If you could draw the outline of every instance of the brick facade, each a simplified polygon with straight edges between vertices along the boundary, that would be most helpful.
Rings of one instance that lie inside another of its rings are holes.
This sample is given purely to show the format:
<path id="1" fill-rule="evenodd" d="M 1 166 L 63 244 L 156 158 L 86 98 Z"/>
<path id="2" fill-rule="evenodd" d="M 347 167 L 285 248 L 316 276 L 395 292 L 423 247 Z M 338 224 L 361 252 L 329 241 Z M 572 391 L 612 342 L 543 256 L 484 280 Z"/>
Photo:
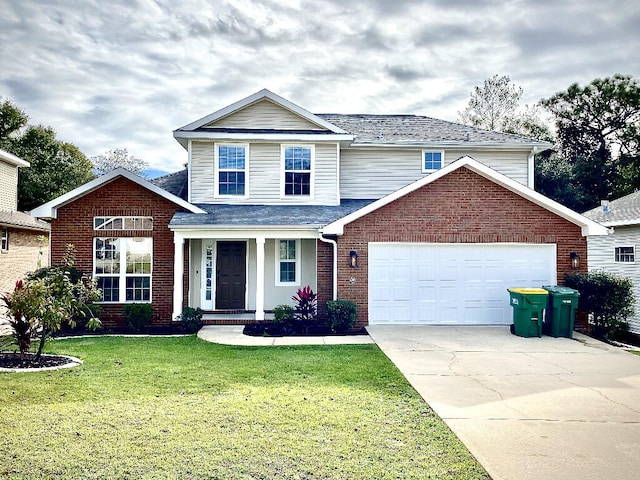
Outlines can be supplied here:
<path id="1" fill-rule="evenodd" d="M 5 252 L 0 252 L 0 292 L 13 291 L 16 281 L 25 277 L 27 273 L 32 272 L 38 268 L 48 266 L 48 232 L 41 232 L 30 230 L 20 229 L 16 227 L 1 227 L 8 229 L 9 235 L 9 250 Z"/>
<path id="2" fill-rule="evenodd" d="M 355 301 L 358 307 L 358 327 L 368 324 L 368 242 L 480 243 L 544 243 L 557 244 L 557 267 L 558 283 L 562 282 L 565 272 L 571 271 L 569 253 L 574 250 L 585 260 L 587 253 L 587 239 L 582 236 L 580 227 L 465 168 L 461 168 L 345 226 L 344 234 L 338 238 L 338 295 L 342 299 Z M 348 266 L 349 251 L 358 250 L 358 269 L 353 269 Z M 582 261 L 581 270 L 586 271 L 586 261 Z M 349 282 L 353 276 L 356 282 Z"/>
<path id="3" fill-rule="evenodd" d="M 93 271 L 93 237 L 153 237 L 152 291 L 153 325 L 159 327 L 171 325 L 173 305 L 173 273 L 174 249 L 173 234 L 168 228 L 169 222 L 179 207 L 162 197 L 123 177 L 119 177 L 113 181 L 92 192 L 87 194 L 64 206 L 58 208 L 57 218 L 53 220 L 51 233 L 52 243 L 51 249 L 52 265 L 60 262 L 68 244 L 74 244 L 76 251 L 76 267 L 90 275 Z M 93 216 L 153 216 L 153 231 L 109 231 L 97 232 L 93 230 Z M 124 318 L 122 312 L 122 304 L 102 304 L 103 309 L 100 317 L 105 327 L 111 328 L 124 326 Z"/>

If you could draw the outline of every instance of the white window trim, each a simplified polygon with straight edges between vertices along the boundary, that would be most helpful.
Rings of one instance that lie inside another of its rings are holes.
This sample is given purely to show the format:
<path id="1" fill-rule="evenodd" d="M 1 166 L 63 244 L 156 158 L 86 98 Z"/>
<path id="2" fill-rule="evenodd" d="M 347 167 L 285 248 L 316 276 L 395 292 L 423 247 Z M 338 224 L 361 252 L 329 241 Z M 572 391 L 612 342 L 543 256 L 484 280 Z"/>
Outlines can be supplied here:
<path id="1" fill-rule="evenodd" d="M 315 144 L 281 144 L 280 175 L 280 199 L 306 199 L 313 200 L 315 197 Z M 286 148 L 290 148 L 293 147 L 301 147 L 310 149 L 310 195 L 285 195 L 285 152 Z"/>
<path id="2" fill-rule="evenodd" d="M 153 237 L 127 237 L 105 236 L 97 236 L 93 238 L 93 278 L 97 280 L 100 277 L 119 277 L 119 301 L 98 301 L 97 304 L 111 304 L 152 303 L 153 293 L 153 244 Z M 126 274 L 126 249 L 123 249 L 122 242 L 138 238 L 151 239 L 151 270 L 149 274 Z M 120 250 L 120 271 L 117 275 L 113 274 L 96 274 L 96 238 L 106 239 L 109 238 L 115 238 L 121 241 Z M 141 300 L 136 300 L 126 301 L 126 277 L 144 277 L 149 276 L 150 280 L 149 301 Z"/>
<path id="3" fill-rule="evenodd" d="M 8 253 L 10 245 L 9 242 L 10 235 L 9 233 L 9 229 L 5 227 L 2 227 L 0 233 L 1 238 L 0 243 L 0 251 L 3 253 Z M 4 244 L 4 247 L 2 247 L 2 244 Z"/>
<path id="4" fill-rule="evenodd" d="M 107 232 L 114 231 L 118 232 L 125 231 L 138 231 L 149 232 L 153 231 L 153 216 L 145 216 L 141 215 L 137 216 L 119 216 L 97 215 L 93 217 L 93 227 L 94 231 L 103 232 Z M 123 228 L 119 229 L 100 229 L 96 228 L 96 222 L 95 224 L 97 218 L 103 218 L 112 221 L 116 219 L 121 219 L 122 221 Z M 133 229 L 125 229 L 124 227 L 125 219 L 150 219 L 152 228 L 150 229 L 137 228 Z"/>
<path id="5" fill-rule="evenodd" d="M 425 153 L 440 153 L 442 161 L 441 166 L 442 169 L 445 165 L 445 151 L 443 150 L 430 150 L 426 149 L 428 150 L 422 150 L 421 155 L 421 169 L 422 173 L 432 173 L 438 171 L 439 169 L 426 169 L 425 166 Z"/>
<path id="6" fill-rule="evenodd" d="M 214 198 L 221 198 L 230 199 L 232 198 L 245 199 L 249 197 L 249 166 L 250 152 L 248 143 L 242 143 L 225 142 L 221 143 L 214 143 Z M 234 171 L 239 172 L 243 171 L 245 174 L 245 182 L 244 195 L 219 194 L 219 156 L 218 149 L 222 146 L 227 146 L 244 147 L 245 151 L 245 166 L 244 170 L 234 170 L 226 169 L 223 171 Z"/>
<path id="7" fill-rule="evenodd" d="M 613 259 L 614 263 L 619 264 L 635 264 L 636 262 L 636 250 L 635 245 L 615 245 L 613 251 Z M 631 248 L 633 252 L 634 261 L 624 261 L 616 260 L 616 250 L 620 248 Z"/>
<path id="8" fill-rule="evenodd" d="M 275 246 L 275 286 L 300 286 L 301 266 L 301 244 L 300 239 L 289 239 L 282 238 L 276 239 Z M 295 260 L 295 268 L 296 282 L 281 282 L 280 279 L 280 241 L 290 241 L 295 240 L 296 257 Z"/>

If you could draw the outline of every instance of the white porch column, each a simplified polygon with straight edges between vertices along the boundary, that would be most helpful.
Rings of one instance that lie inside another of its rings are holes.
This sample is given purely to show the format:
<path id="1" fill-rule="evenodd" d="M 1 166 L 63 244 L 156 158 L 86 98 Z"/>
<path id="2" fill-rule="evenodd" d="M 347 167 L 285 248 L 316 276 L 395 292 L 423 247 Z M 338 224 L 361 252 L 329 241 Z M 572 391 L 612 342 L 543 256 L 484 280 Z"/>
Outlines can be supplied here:
<path id="1" fill-rule="evenodd" d="M 255 317 L 257 321 L 261 321 L 265 319 L 264 306 L 265 277 L 264 273 L 265 253 L 264 254 L 265 241 L 265 237 L 256 237 L 256 293 L 255 297 L 256 305 L 256 310 Z"/>
<path id="2" fill-rule="evenodd" d="M 183 287 L 184 265 L 184 245 L 185 239 L 181 235 L 174 231 L 174 274 L 173 297 L 173 312 L 172 319 L 175 321 L 178 316 L 182 314 L 182 307 L 184 290 Z"/>

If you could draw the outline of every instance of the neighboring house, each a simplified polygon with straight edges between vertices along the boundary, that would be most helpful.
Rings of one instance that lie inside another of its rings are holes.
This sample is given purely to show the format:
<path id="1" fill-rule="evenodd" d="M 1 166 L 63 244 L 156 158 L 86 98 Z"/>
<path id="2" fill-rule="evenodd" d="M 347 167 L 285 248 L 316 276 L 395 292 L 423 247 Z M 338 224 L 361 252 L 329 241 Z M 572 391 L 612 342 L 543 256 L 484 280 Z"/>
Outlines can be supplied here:
<path id="1" fill-rule="evenodd" d="M 19 168 L 29 167 L 29 163 L 4 150 L 0 150 L 0 293 L 14 290 L 16 281 L 23 278 L 28 272 L 36 270 L 40 266 L 48 266 L 48 246 L 49 224 L 34 218 L 28 214 L 17 211 L 17 196 L 18 174 Z"/>
<path id="2" fill-rule="evenodd" d="M 33 215 L 52 219 L 52 258 L 60 258 L 65 243 L 76 244 L 79 267 L 96 276 L 104 294 L 104 307 L 109 322 L 118 322 L 123 301 L 151 301 L 157 325 L 169 324 L 186 305 L 205 309 L 209 323 L 242 323 L 263 320 L 278 304 L 289 304 L 297 289 L 309 284 L 318 294 L 320 312 L 326 301 L 336 297 L 357 302 L 359 327 L 368 323 L 459 324 L 511 324 L 512 313 L 506 288 L 556 284 L 571 267 L 571 251 L 586 259 L 588 235 L 606 235 L 606 228 L 533 191 L 533 154 L 551 146 L 547 143 L 414 115 L 316 115 L 265 89 L 175 131 L 174 136 L 187 152 L 187 170 L 150 182 L 118 169 L 32 211 Z"/>
<path id="3" fill-rule="evenodd" d="M 640 272 L 638 268 L 640 261 L 638 248 L 640 247 L 640 192 L 636 192 L 612 201 L 603 201 L 601 206 L 585 212 L 585 216 L 613 230 L 613 234 L 606 236 L 588 236 L 588 271 L 601 270 L 631 278 L 636 299 L 640 299 Z M 638 304 L 634 315 L 629 321 L 630 331 L 640 335 L 640 304 Z"/>

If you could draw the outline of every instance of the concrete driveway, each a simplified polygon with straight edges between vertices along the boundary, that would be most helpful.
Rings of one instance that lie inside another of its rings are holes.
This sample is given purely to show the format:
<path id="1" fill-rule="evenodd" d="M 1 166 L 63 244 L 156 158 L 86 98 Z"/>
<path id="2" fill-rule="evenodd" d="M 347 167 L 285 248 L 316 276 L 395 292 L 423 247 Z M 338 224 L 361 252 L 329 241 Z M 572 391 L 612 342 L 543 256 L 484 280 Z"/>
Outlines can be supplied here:
<path id="1" fill-rule="evenodd" d="M 508 327 L 371 326 L 366 328 L 373 339 L 421 395 L 485 467 L 494 480 L 510 479 L 627 479 L 640 477 L 640 357 L 578 334 L 575 339 L 545 337 L 539 338 L 522 338 L 511 335 Z"/>

